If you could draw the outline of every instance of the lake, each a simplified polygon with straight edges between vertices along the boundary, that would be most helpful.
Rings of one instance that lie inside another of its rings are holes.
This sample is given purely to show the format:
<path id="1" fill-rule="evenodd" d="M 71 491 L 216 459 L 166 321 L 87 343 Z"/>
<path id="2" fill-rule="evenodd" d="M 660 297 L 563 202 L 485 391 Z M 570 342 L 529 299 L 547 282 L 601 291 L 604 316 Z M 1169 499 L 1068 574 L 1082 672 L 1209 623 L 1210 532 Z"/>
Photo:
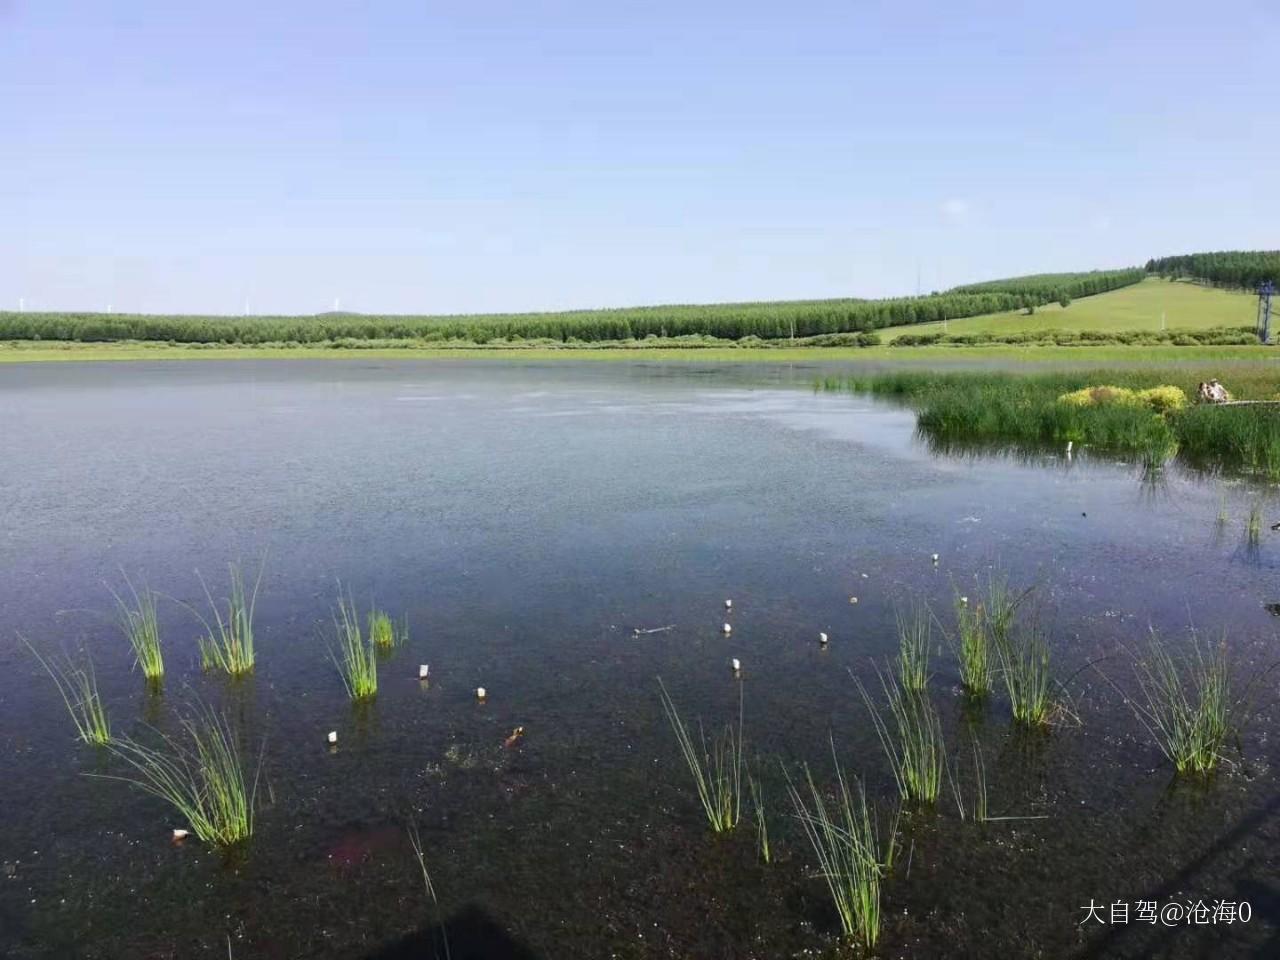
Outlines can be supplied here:
<path id="1" fill-rule="evenodd" d="M 787 774 L 832 781 L 832 748 L 886 818 L 897 803 L 891 772 L 853 677 L 879 696 L 878 674 L 897 652 L 896 616 L 926 602 L 938 619 L 930 685 L 964 807 L 973 803 L 975 743 L 984 759 L 993 818 L 962 820 L 949 785 L 935 808 L 903 815 L 900 854 L 885 884 L 883 954 L 904 957 L 1272 957 L 1280 955 L 1280 795 L 1275 624 L 1265 605 L 1280 601 L 1280 508 L 1272 488 L 1170 468 L 1156 473 L 1085 450 L 1033 456 L 938 456 L 915 436 L 912 413 L 866 397 L 814 392 L 815 367 L 633 364 L 287 361 L 8 365 L 0 370 L 2 532 L 0 608 L 0 953 L 7 957 L 433 957 L 451 957 L 636 958 L 841 956 L 839 924 L 787 796 Z M 114 732 L 147 739 L 203 703 L 227 714 L 262 764 L 254 838 L 230 857 L 170 834 L 186 824 L 163 802 L 113 778 L 128 772 L 109 752 L 79 743 L 57 690 L 18 635 L 46 654 L 89 650 Z M 1175 651 L 1189 650 L 1191 631 L 1227 641 L 1238 692 L 1253 678 L 1251 720 L 1212 782 L 1181 783 L 1123 697 L 1136 691 L 1131 655 L 1154 628 Z M 1050 641 L 1060 709 L 1046 732 L 1016 730 L 1002 691 L 977 711 L 965 701 L 949 644 L 953 600 L 1000 576 L 1035 591 L 1031 609 Z M 734 833 L 711 834 L 659 699 L 659 676 L 686 719 L 715 732 L 742 712 L 748 758 L 761 777 L 774 858 L 761 863 L 749 810 Z M 257 670 L 240 682 L 202 671 L 196 645 L 205 593 L 225 594 L 230 560 L 264 576 L 256 610 Z M 380 662 L 377 700 L 353 707 L 330 657 L 338 584 L 364 609 L 373 603 L 408 622 L 409 640 Z M 149 694 L 113 614 L 126 575 L 157 590 L 167 669 L 163 694 Z M 1247 923 L 1110 922 L 1113 903 L 1249 902 Z M 406 829 L 418 828 L 439 905 L 428 899 Z M 1251 543 L 1244 521 L 1259 504 L 1266 523 Z M 1107 905 L 1107 924 L 1088 917 L 1089 903 Z"/>

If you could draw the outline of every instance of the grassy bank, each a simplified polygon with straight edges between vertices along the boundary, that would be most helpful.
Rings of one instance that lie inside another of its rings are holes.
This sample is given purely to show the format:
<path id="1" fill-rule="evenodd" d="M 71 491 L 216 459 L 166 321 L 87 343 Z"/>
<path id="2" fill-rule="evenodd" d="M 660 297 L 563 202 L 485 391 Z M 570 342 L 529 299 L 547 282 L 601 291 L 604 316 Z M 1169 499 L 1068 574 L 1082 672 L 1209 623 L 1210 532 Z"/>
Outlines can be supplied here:
<path id="1" fill-rule="evenodd" d="M 819 384 L 822 389 L 862 392 L 895 398 L 917 410 L 919 431 L 931 443 L 941 449 L 1011 448 L 1033 450 L 1066 444 L 1132 454 L 1156 465 L 1175 455 L 1200 468 L 1236 470 L 1280 478 L 1280 408 L 1269 406 L 1226 406 L 1191 404 L 1178 408 L 1164 408 L 1121 394 L 1095 402 L 1073 403 L 1061 399 L 1074 391 L 1104 385 L 1137 392 L 1169 384 L 1193 399 L 1198 382 L 1223 374 L 1217 370 L 1174 367 L 1157 369 L 1085 370 L 1032 375 L 1003 372 L 948 373 L 905 371 L 827 378 Z M 1266 366 L 1233 369 L 1226 385 L 1240 399 L 1269 400 L 1280 395 L 1280 371 Z"/>

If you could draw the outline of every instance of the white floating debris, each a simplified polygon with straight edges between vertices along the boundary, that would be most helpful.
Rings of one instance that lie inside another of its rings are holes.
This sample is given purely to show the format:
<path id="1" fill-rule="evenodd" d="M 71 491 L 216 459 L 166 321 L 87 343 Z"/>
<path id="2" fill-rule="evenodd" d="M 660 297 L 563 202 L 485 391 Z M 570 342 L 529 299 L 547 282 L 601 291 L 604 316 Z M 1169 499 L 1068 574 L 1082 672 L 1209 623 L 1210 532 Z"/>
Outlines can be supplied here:
<path id="1" fill-rule="evenodd" d="M 849 596 L 849 604 L 858 604 L 858 597 L 854 596 Z"/>
<path id="2" fill-rule="evenodd" d="M 939 561 L 939 554 L 935 553 L 931 554 L 931 559 L 934 564 L 937 564 Z"/>
<path id="3" fill-rule="evenodd" d="M 732 626 L 727 622 L 723 624 L 722 630 L 725 635 L 732 633 Z"/>
<path id="4" fill-rule="evenodd" d="M 741 661 L 737 658 L 732 658 L 731 663 L 732 669 L 735 674 L 741 672 Z"/>
<path id="5" fill-rule="evenodd" d="M 961 596 L 959 599 L 960 604 L 963 606 L 968 606 L 968 596 Z"/>
<path id="6" fill-rule="evenodd" d="M 337 743 L 338 739 L 338 735 L 337 731 L 330 731 L 327 735 L 327 742 L 332 745 Z"/>
<path id="7" fill-rule="evenodd" d="M 172 832 L 172 838 L 174 842 L 180 842 L 186 839 L 191 834 L 187 829 L 175 828 Z"/>
<path id="8" fill-rule="evenodd" d="M 732 609 L 732 599 L 726 599 L 724 603 L 726 609 Z"/>
<path id="9" fill-rule="evenodd" d="M 1073 448 L 1073 441 L 1068 441 L 1066 448 L 1066 452 L 1069 456 L 1072 452 Z"/>
<path id="10" fill-rule="evenodd" d="M 824 632 L 819 632 L 819 640 L 820 644 L 825 645 L 829 642 L 828 634 Z"/>
<path id="11" fill-rule="evenodd" d="M 476 687 L 476 696 L 479 701 L 485 701 L 487 694 L 486 689 L 483 687 Z"/>
<path id="12" fill-rule="evenodd" d="M 418 677 L 421 681 L 429 678 L 429 664 L 422 664 L 419 666 Z"/>

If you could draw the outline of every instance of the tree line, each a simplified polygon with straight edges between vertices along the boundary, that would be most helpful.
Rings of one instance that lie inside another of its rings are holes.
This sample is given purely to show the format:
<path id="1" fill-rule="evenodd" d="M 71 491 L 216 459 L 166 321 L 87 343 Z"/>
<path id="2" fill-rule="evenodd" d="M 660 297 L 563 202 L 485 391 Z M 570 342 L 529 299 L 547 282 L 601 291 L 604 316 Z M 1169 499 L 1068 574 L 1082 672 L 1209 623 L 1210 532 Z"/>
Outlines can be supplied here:
<path id="1" fill-rule="evenodd" d="M 1280 283 L 1280 251 L 1220 251 L 1154 258 L 1146 263 L 1146 272 L 1170 278 L 1187 278 L 1229 287 L 1253 290 L 1266 281 Z"/>

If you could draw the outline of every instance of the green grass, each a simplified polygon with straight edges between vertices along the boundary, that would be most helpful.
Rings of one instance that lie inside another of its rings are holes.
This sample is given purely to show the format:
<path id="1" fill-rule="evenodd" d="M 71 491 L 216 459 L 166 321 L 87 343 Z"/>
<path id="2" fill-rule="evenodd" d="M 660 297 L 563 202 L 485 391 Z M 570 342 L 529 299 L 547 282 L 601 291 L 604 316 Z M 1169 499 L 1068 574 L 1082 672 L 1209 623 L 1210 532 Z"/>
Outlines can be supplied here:
<path id="1" fill-rule="evenodd" d="M 901 797 L 905 801 L 925 805 L 933 805 L 939 796 L 944 772 L 945 752 L 941 721 L 927 691 L 919 692 L 903 688 L 893 674 L 880 676 L 893 724 L 892 729 L 860 680 L 854 678 L 888 760 Z"/>
<path id="2" fill-rule="evenodd" d="M 1048 723 L 1053 705 L 1051 694 L 1050 650 L 1043 632 L 1035 625 L 1010 630 L 994 644 L 1000 675 L 1006 688 L 1015 722 L 1031 727 L 1042 727 Z"/>
<path id="3" fill-rule="evenodd" d="M 1189 282 L 1171 282 L 1153 278 L 1120 289 L 1074 300 L 1065 309 L 1055 303 L 1039 307 L 1030 316 L 1019 310 L 947 321 L 946 332 L 953 335 L 993 333 L 1027 333 L 1051 330 L 1076 331 L 1160 331 L 1162 313 L 1168 329 L 1209 329 L 1223 327 L 1251 327 L 1255 324 L 1257 297 L 1251 294 L 1209 287 Z M 940 333 L 944 331 L 941 322 L 890 327 L 877 331 L 885 342 L 891 342 L 904 334 Z"/>
<path id="4" fill-rule="evenodd" d="M 96 675 L 91 658 L 85 652 L 83 665 L 79 665 L 66 656 L 62 662 L 51 663 L 24 637 L 19 637 L 53 681 L 75 726 L 78 738 L 86 744 L 107 745 L 112 742 L 110 726 L 97 685 Z"/>
<path id="5" fill-rule="evenodd" d="M 254 613 L 265 565 L 260 563 L 258 574 L 251 591 L 246 590 L 243 573 L 239 565 L 232 563 L 228 565 L 230 581 L 230 596 L 223 599 L 225 609 L 214 600 L 202 578 L 201 582 L 213 616 L 212 623 L 196 612 L 205 628 L 205 634 L 197 640 L 204 670 L 220 670 L 234 677 L 252 672 L 256 662 L 254 625 Z"/>
<path id="6" fill-rule="evenodd" d="M 1233 726 L 1231 693 L 1225 640 L 1207 649 L 1195 637 L 1191 655 L 1177 660 L 1153 632 L 1144 658 L 1136 658 L 1136 673 L 1141 699 L 1128 701 L 1161 750 L 1180 775 L 1208 775 L 1216 769 Z"/>
<path id="7" fill-rule="evenodd" d="M 993 654 L 985 608 L 981 601 L 963 600 L 957 591 L 954 606 L 957 628 L 956 648 L 960 666 L 961 681 L 966 693 L 977 700 L 986 697 L 992 690 L 994 674 Z"/>
<path id="8" fill-rule="evenodd" d="M 336 649 L 331 649 L 331 656 L 337 668 L 349 697 L 354 701 L 368 700 L 376 696 L 378 687 L 377 668 L 377 646 L 363 635 L 358 614 L 353 601 L 340 594 L 334 621 L 336 636 Z"/>
<path id="9" fill-rule="evenodd" d="M 146 680 L 153 685 L 159 685 L 164 675 L 164 665 L 156 606 L 156 594 L 144 584 L 140 592 L 126 576 L 126 584 L 131 603 L 114 590 L 111 591 L 116 603 L 120 625 L 134 652 L 136 666 L 140 668 Z"/>
<path id="10" fill-rule="evenodd" d="M 900 682 L 905 690 L 918 693 L 927 689 L 929 678 L 929 665 L 932 641 L 932 615 L 926 606 L 921 605 L 914 608 L 910 614 L 903 614 L 900 610 L 897 615 L 897 627 L 899 638 L 898 671 Z"/>
<path id="11" fill-rule="evenodd" d="M 232 846 L 248 839 L 253 833 L 255 804 L 260 762 L 250 778 L 241 753 L 238 736 L 226 719 L 207 708 L 201 708 L 192 715 L 181 719 L 182 738 L 160 734 L 161 746 L 155 747 L 127 738 L 120 738 L 112 744 L 111 751 L 133 768 L 133 776 L 108 778 L 124 780 L 167 802 L 183 817 L 199 840 L 217 846 Z"/>
<path id="12" fill-rule="evenodd" d="M 388 650 L 408 641 L 408 631 L 407 618 L 398 624 L 385 612 L 375 609 L 368 614 L 368 631 L 370 643 L 379 649 Z"/>
<path id="13" fill-rule="evenodd" d="M 741 687 L 739 691 L 739 713 L 737 730 L 730 724 L 709 743 L 700 723 L 698 742 L 694 740 L 660 678 L 660 696 L 664 711 L 676 737 L 680 752 L 692 776 L 698 797 L 712 831 L 717 834 L 730 831 L 738 824 L 741 812 L 744 744 L 742 731 L 743 717 Z"/>
<path id="14" fill-rule="evenodd" d="M 897 817 L 883 837 L 862 785 L 856 782 L 852 788 L 837 759 L 835 763 L 836 784 L 833 798 L 829 798 L 817 785 L 809 768 L 805 765 L 803 789 L 789 780 L 788 790 L 796 816 L 817 857 L 819 869 L 839 918 L 844 936 L 871 951 L 879 939 L 882 922 L 882 884 L 892 867 L 897 837 Z"/>
<path id="15" fill-rule="evenodd" d="M 757 845 L 762 861 L 767 864 L 771 862 L 772 856 L 766 806 L 766 800 L 762 784 L 758 776 L 748 772 L 748 782 L 752 803 L 757 839 Z"/>

